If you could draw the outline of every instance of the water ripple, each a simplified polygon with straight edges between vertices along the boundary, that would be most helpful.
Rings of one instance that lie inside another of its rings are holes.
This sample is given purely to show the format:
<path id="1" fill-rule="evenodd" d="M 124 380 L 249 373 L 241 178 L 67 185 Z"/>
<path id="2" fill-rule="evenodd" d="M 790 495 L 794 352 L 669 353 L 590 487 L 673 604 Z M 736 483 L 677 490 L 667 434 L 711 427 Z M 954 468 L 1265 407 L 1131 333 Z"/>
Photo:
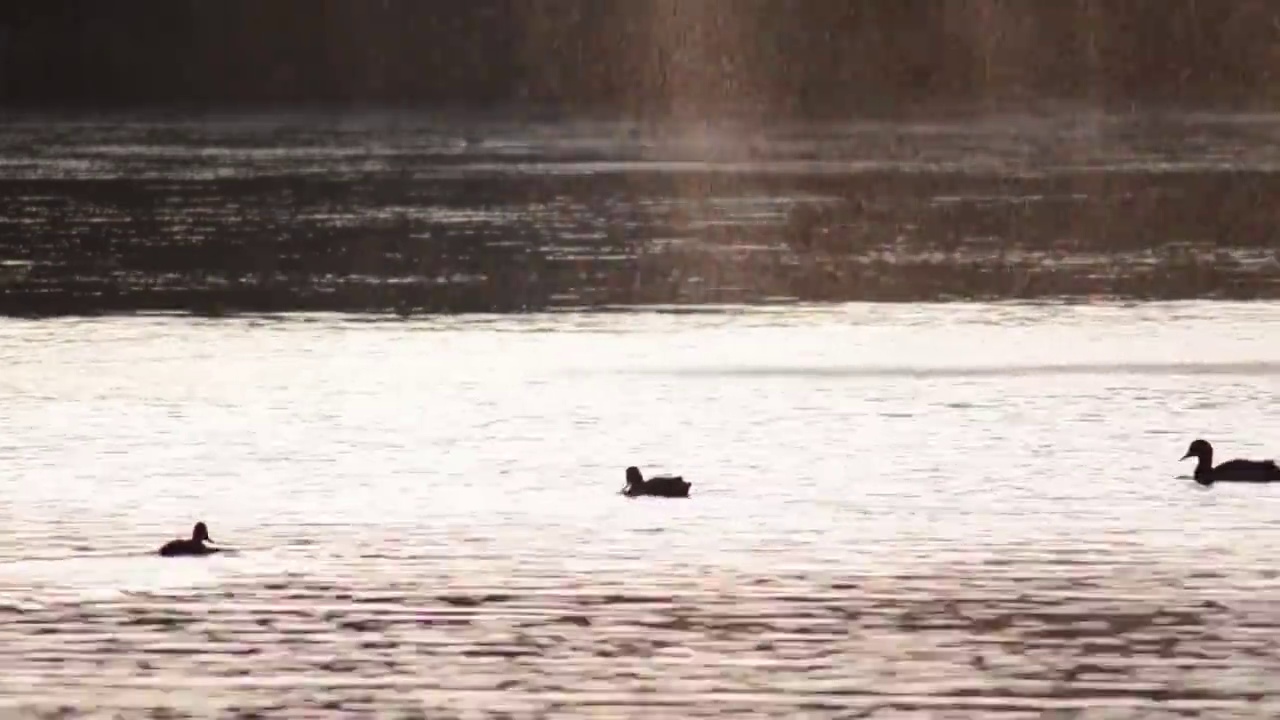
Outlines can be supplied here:
<path id="1" fill-rule="evenodd" d="M 377 322 L 342 315 L 210 320 L 162 317 L 0 322 L 5 371 L 0 396 L 0 645 L 6 649 L 0 708 L 40 717 L 154 716 L 319 717 L 706 717 L 1273 718 L 1280 709 L 1274 566 L 1280 547 L 1280 492 L 1271 486 L 1199 488 L 1178 460 L 1191 436 L 1207 435 L 1229 456 L 1274 456 L 1278 308 L 1269 304 L 731 306 L 718 312 L 573 313 Z M 694 497 L 672 502 L 619 497 L 622 468 L 630 464 L 689 477 Z M 157 558 L 152 551 L 200 518 L 237 554 L 189 562 Z"/>

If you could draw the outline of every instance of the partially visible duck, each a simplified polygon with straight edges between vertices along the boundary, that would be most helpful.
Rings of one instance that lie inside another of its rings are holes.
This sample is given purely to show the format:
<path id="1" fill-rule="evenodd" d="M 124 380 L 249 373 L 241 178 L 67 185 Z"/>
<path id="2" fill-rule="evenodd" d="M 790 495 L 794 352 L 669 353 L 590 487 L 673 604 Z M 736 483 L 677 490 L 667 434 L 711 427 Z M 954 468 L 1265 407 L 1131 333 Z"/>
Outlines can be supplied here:
<path id="1" fill-rule="evenodd" d="M 193 528 L 191 539 L 178 539 L 172 540 L 160 548 L 159 555 L 166 557 L 189 556 L 202 556 L 220 552 L 220 548 L 208 547 L 204 542 L 213 542 L 209 536 L 207 526 L 202 522 L 197 522 Z"/>
<path id="2" fill-rule="evenodd" d="M 1194 472 L 1194 479 L 1201 485 L 1209 486 L 1216 482 L 1238 482 L 1255 483 L 1280 482 L 1280 469 L 1273 460 L 1258 461 L 1254 460 L 1233 459 L 1214 467 L 1212 462 L 1213 458 L 1213 448 L 1207 440 L 1196 439 L 1190 445 L 1182 460 L 1193 457 L 1197 458 L 1198 462 Z"/>
<path id="3" fill-rule="evenodd" d="M 656 476 L 645 480 L 637 467 L 632 466 L 626 469 L 626 484 L 621 493 L 629 497 L 644 496 L 673 497 L 688 497 L 691 483 L 684 481 L 682 477 L 666 475 Z"/>

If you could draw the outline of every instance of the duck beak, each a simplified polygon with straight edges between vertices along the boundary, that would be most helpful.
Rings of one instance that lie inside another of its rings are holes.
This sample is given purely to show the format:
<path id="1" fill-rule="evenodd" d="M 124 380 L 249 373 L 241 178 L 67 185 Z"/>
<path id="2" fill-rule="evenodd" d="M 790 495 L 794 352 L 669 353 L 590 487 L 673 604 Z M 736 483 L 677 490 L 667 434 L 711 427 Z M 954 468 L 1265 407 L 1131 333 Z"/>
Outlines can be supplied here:
<path id="1" fill-rule="evenodd" d="M 1184 460 L 1194 456 L 1189 452 L 1188 453 L 1181 457 L 1179 461 Z"/>

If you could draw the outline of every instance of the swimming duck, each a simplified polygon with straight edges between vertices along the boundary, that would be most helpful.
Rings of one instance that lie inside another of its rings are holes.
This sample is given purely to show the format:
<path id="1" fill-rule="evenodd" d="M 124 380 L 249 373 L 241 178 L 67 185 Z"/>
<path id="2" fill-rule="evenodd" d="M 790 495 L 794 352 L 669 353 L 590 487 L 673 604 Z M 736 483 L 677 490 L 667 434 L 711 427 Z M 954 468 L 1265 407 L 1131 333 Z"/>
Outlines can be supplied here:
<path id="1" fill-rule="evenodd" d="M 197 522 L 193 528 L 191 539 L 178 539 L 172 540 L 160 548 L 159 555 L 166 557 L 189 556 L 201 556 L 219 552 L 219 548 L 209 547 L 203 543 L 212 541 L 208 534 L 207 526 L 202 522 Z"/>
<path id="2" fill-rule="evenodd" d="M 1237 459 L 1231 460 L 1214 467 L 1212 463 L 1213 449 L 1208 440 L 1196 439 L 1190 445 L 1182 460 L 1192 457 L 1199 458 L 1194 473 L 1194 479 L 1202 485 L 1209 486 L 1216 482 L 1244 482 L 1253 483 L 1280 482 L 1280 469 L 1273 460 L 1260 461 Z"/>
<path id="3" fill-rule="evenodd" d="M 644 496 L 673 497 L 688 497 L 691 483 L 684 481 L 682 477 L 666 475 L 652 477 L 646 481 L 637 467 L 632 466 L 626 469 L 626 484 L 621 493 L 629 497 Z"/>

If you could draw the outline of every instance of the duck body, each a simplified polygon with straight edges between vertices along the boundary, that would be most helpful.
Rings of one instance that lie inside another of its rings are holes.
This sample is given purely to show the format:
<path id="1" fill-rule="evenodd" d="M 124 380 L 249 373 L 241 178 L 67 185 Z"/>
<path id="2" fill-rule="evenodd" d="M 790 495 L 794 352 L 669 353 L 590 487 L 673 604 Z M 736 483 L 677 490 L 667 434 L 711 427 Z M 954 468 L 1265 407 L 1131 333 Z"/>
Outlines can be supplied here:
<path id="1" fill-rule="evenodd" d="M 1217 482 L 1260 483 L 1280 482 L 1280 467 L 1272 460 L 1255 460 L 1235 459 L 1213 466 L 1213 448 L 1206 440 L 1198 439 L 1192 442 L 1182 459 L 1194 457 L 1198 460 L 1193 476 L 1197 483 L 1208 487 Z"/>
<path id="2" fill-rule="evenodd" d="M 681 476 L 663 475 L 644 479 L 637 467 L 628 467 L 626 473 L 626 484 L 621 492 L 628 497 L 648 496 L 659 497 L 688 497 L 691 483 L 684 481 Z"/>
<path id="3" fill-rule="evenodd" d="M 203 522 L 198 522 L 193 529 L 191 538 L 171 540 L 159 549 L 158 554 L 163 557 L 204 556 L 220 552 L 220 548 L 210 547 L 204 543 L 212 541 L 208 534 L 207 527 Z"/>

